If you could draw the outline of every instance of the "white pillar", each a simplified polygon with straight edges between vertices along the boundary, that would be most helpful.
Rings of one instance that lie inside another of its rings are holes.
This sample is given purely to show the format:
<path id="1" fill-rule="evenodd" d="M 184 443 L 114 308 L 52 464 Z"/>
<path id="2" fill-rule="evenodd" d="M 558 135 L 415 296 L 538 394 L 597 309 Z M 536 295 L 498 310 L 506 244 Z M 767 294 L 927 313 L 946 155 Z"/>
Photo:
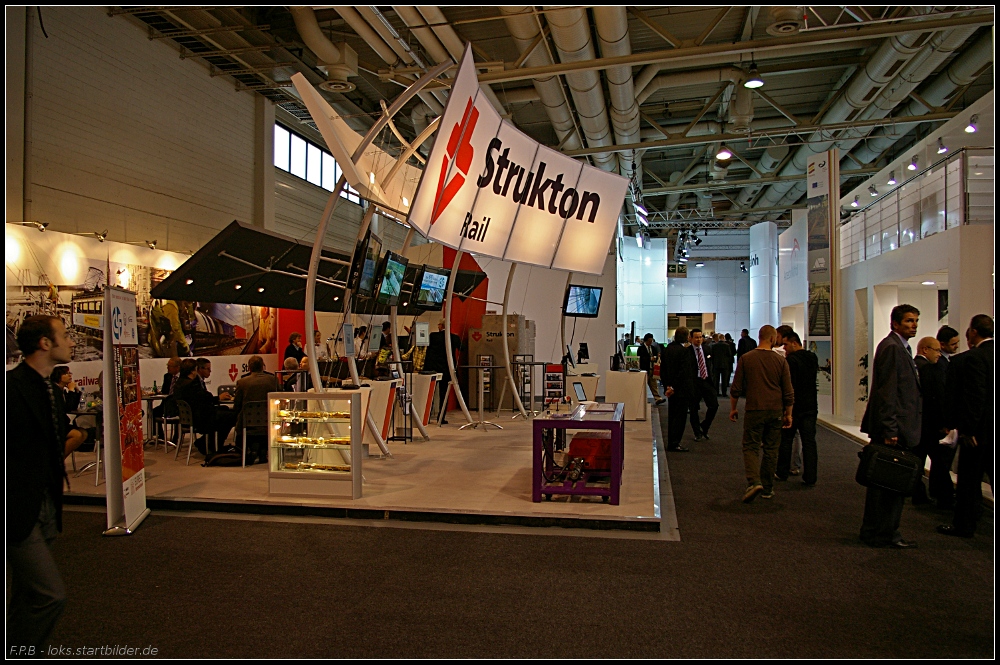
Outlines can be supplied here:
<path id="1" fill-rule="evenodd" d="M 750 256 L 749 263 L 750 289 L 750 322 L 751 336 L 756 338 L 756 332 L 764 325 L 771 325 L 777 327 L 780 323 L 780 314 L 778 304 L 778 236 L 776 223 L 767 221 L 756 224 L 750 228 Z"/>

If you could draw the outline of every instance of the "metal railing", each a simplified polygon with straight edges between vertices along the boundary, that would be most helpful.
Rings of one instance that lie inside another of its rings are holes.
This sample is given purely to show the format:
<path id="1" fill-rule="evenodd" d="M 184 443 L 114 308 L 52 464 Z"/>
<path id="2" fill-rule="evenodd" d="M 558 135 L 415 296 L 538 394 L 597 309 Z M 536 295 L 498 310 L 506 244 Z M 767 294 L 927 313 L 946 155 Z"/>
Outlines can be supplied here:
<path id="1" fill-rule="evenodd" d="M 851 215 L 848 221 L 840 226 L 840 267 L 846 267 L 912 243 L 929 236 L 965 224 L 994 223 L 994 148 L 965 148 L 947 156 L 911 176 Z"/>

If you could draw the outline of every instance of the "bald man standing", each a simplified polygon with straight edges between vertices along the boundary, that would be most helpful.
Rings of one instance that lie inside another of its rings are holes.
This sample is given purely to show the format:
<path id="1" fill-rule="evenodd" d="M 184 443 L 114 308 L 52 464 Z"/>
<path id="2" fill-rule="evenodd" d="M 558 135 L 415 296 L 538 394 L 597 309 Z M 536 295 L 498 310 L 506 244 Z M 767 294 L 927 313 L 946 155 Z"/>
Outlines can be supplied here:
<path id="1" fill-rule="evenodd" d="M 942 351 L 940 342 L 934 337 L 921 338 L 917 344 L 917 354 L 914 360 L 919 374 L 922 402 L 921 437 L 919 446 L 914 452 L 920 456 L 922 469 L 929 454 L 932 458 L 932 466 L 936 448 L 942 447 L 938 441 L 948 433 L 944 426 L 945 373 L 938 364 Z M 913 504 L 918 505 L 930 503 L 921 473 L 916 481 L 911 498 Z"/>

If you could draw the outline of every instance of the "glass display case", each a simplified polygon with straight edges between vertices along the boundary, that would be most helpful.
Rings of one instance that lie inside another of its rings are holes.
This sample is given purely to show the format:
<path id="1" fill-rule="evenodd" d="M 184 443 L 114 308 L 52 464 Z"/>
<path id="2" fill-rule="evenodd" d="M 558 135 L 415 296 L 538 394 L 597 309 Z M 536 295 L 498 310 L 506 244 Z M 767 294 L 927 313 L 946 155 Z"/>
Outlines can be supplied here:
<path id="1" fill-rule="evenodd" d="M 269 490 L 270 494 L 352 497 L 361 498 L 362 488 L 361 462 L 362 456 L 363 415 L 369 387 L 356 390 L 338 390 L 319 393 L 270 393 L 268 403 L 269 425 Z"/>

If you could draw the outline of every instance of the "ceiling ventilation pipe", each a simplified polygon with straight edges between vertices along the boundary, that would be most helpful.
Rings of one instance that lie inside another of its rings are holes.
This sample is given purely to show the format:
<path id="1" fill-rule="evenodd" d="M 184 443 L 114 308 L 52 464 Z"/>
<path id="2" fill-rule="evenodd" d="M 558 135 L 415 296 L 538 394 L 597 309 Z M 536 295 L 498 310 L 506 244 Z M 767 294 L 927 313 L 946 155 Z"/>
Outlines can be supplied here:
<path id="1" fill-rule="evenodd" d="M 751 131 L 760 131 L 784 128 L 790 128 L 794 126 L 792 122 L 782 116 L 768 118 L 754 119 L 750 121 Z M 733 129 L 713 120 L 698 123 L 687 133 L 688 137 L 722 134 Z M 640 135 L 643 140 L 656 140 L 665 138 L 660 131 L 652 128 L 641 128 Z M 675 132 L 671 136 L 679 136 L 686 124 L 663 125 L 664 129 Z"/>
<path id="2" fill-rule="evenodd" d="M 407 25 L 411 27 L 418 24 L 429 24 L 433 26 L 423 39 L 416 33 L 419 41 L 427 48 L 424 39 L 429 43 L 433 44 L 436 52 L 438 43 L 447 53 L 455 63 L 459 63 L 464 53 L 465 45 L 437 6 L 422 6 L 416 8 L 415 12 L 406 12 L 407 18 L 399 13 L 399 9 L 413 9 L 411 8 L 397 8 L 397 12 Z M 497 111 L 502 115 L 506 116 L 507 112 L 494 92 L 488 84 L 480 84 L 480 88 Z M 428 54 L 437 59 L 437 55 L 431 54 L 428 49 Z M 446 57 L 441 57 L 438 63 L 443 62 Z M 429 39 L 432 35 L 435 39 Z"/>
<path id="3" fill-rule="evenodd" d="M 379 56 L 390 67 L 400 67 L 405 64 L 385 41 L 367 22 L 354 7 L 338 6 L 334 8 L 348 24 Z M 443 107 L 434 96 L 427 92 L 420 92 L 417 96 L 437 115 L 443 114 Z M 406 75 L 406 79 L 415 80 Z"/>
<path id="4" fill-rule="evenodd" d="M 610 115 L 616 143 L 622 145 L 638 143 L 640 139 L 639 109 L 635 93 L 631 66 L 609 67 L 606 71 L 610 101 Z M 604 58 L 632 55 L 627 15 L 624 6 L 595 6 L 593 10 L 601 54 Z M 619 153 L 621 173 L 630 172 L 629 155 Z M 641 159 L 637 156 L 633 156 L 636 167 L 636 177 L 641 186 Z"/>
<path id="5" fill-rule="evenodd" d="M 532 81 L 561 145 L 566 150 L 574 150 L 584 148 L 572 119 L 572 113 L 558 77 L 554 75 L 546 78 L 537 78 Z M 516 44 L 520 55 L 533 46 L 540 33 L 538 23 L 530 7 L 516 6 L 502 6 L 498 8 L 504 17 L 505 24 Z M 523 67 L 536 67 L 554 64 L 544 44 L 537 44 L 532 50 L 523 63 Z"/>
<path id="6" fill-rule="evenodd" d="M 974 81 L 992 62 L 992 34 L 987 31 L 952 63 L 944 73 L 935 78 L 921 96 L 929 103 L 938 107 L 946 103 L 955 90 Z M 856 152 L 851 154 L 853 159 L 863 164 L 870 163 L 907 133 L 900 126 L 890 127 L 889 132 L 892 136 L 886 136 L 886 130 L 882 128 L 866 139 Z M 796 182 L 792 188 L 778 201 L 778 205 L 788 205 L 796 202 L 806 191 L 806 182 Z M 904 116 L 916 116 L 928 113 L 929 109 L 919 102 L 913 100 L 898 113 Z M 848 145 L 856 145 L 859 141 L 851 140 Z M 944 44 L 951 40 L 947 38 L 938 43 Z"/>
<path id="7" fill-rule="evenodd" d="M 974 81 L 993 60 L 993 40 L 991 31 L 986 31 L 975 42 L 953 61 L 946 71 L 934 79 L 921 94 L 922 98 L 932 105 L 939 106 L 944 105 L 956 90 Z M 903 136 L 897 127 L 888 131 L 894 136 L 886 136 L 887 132 L 883 129 L 873 133 L 851 156 L 862 164 L 870 163 Z M 914 116 L 927 114 L 930 110 L 914 99 L 896 114 L 902 116 Z"/>
<path id="8" fill-rule="evenodd" d="M 348 76 L 358 76 L 357 55 L 351 47 L 345 43 L 335 45 L 325 36 L 320 28 L 312 7 L 300 7 L 294 6 L 289 8 L 299 34 L 306 46 L 315 53 L 319 60 L 317 66 L 326 72 L 327 80 L 318 86 L 322 89 L 333 92 L 348 92 L 357 86 L 348 80 Z"/>
<path id="9" fill-rule="evenodd" d="M 643 87 L 639 88 L 640 79 L 636 79 L 636 101 L 641 104 L 658 91 L 663 88 L 688 86 L 727 82 L 734 83 L 741 81 L 747 75 L 744 71 L 736 67 L 724 67 L 712 69 L 659 75 L 646 79 Z"/>
<path id="10" fill-rule="evenodd" d="M 789 150 L 788 145 L 775 145 L 766 149 L 759 159 L 755 167 L 757 172 L 751 172 L 750 179 L 758 179 L 773 172 L 782 161 L 787 157 Z M 743 189 L 738 196 L 736 200 L 736 204 L 741 207 L 749 204 L 762 186 L 750 186 Z"/>
<path id="11" fill-rule="evenodd" d="M 589 147 L 593 148 L 613 146 L 614 142 L 606 108 L 600 74 L 596 71 L 571 72 L 564 75 L 570 89 L 582 129 Z M 596 60 L 596 54 L 591 37 L 589 21 L 585 9 L 561 9 L 547 14 L 547 22 L 561 62 L 566 63 Z M 618 172 L 618 158 L 612 151 L 592 154 L 596 166 L 602 170 Z"/>
<path id="12" fill-rule="evenodd" d="M 894 36 L 885 41 L 869 59 L 861 72 L 854 77 L 823 117 L 820 124 L 853 120 L 869 104 L 872 99 L 919 50 L 918 44 L 922 44 L 926 33 L 907 33 L 902 35 Z M 824 151 L 835 145 L 835 141 L 825 140 L 824 132 L 814 132 L 808 139 L 808 143 L 797 148 L 792 160 L 782 169 L 780 175 L 799 175 L 804 173 L 810 156 Z M 768 188 L 757 202 L 758 207 L 773 207 L 797 184 L 794 180 L 775 184 Z"/>

